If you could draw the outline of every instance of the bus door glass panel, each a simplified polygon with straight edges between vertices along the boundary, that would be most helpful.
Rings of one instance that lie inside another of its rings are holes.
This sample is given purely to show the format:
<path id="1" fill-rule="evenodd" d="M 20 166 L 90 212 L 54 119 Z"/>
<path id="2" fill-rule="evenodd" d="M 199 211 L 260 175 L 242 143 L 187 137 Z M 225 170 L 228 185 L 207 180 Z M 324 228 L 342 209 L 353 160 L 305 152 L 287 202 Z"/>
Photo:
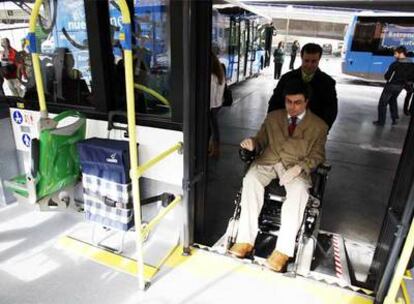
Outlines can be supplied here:
<path id="1" fill-rule="evenodd" d="M 261 55 L 262 57 L 261 44 L 261 37 L 258 23 L 256 22 L 254 29 L 253 47 L 254 53 L 253 52 L 254 57 L 253 58 L 254 60 L 252 64 L 253 66 L 253 74 L 257 74 L 260 70 L 262 65 Z"/>
<path id="2" fill-rule="evenodd" d="M 367 73 L 370 69 L 373 53 L 377 47 L 378 43 L 378 37 L 381 32 L 378 23 L 370 20 L 366 21 L 362 19 L 358 19 L 355 29 L 352 42 L 350 53 L 347 59 L 346 64 L 348 68 L 348 72 L 355 73 Z"/>
<path id="3" fill-rule="evenodd" d="M 170 95 L 170 78 L 171 64 L 170 51 L 169 0 L 136 0 L 134 3 L 133 26 L 134 24 L 133 41 L 133 52 L 135 99 L 135 106 L 137 112 L 164 118 L 170 119 L 172 107 Z M 119 98 L 116 102 L 115 107 L 116 110 L 126 111 L 125 84 L 123 52 L 119 37 L 122 30 L 122 20 L 120 10 L 115 1 L 109 1 L 109 6 L 113 51 L 116 69 L 116 73 L 115 77 L 117 81 L 115 85 Z"/>
<path id="4" fill-rule="evenodd" d="M 40 51 L 40 59 L 45 93 L 47 103 L 93 107 L 91 103 L 91 72 L 89 60 L 89 51 L 88 47 L 84 4 L 84 0 L 75 0 L 69 1 L 57 0 L 55 1 L 45 2 L 41 12 L 43 17 L 36 27 L 37 46 Z M 20 72 L 22 76 L 22 82 L 25 86 L 25 98 L 37 98 L 36 88 L 35 84 L 31 58 L 27 51 L 23 49 L 20 53 L 22 61 L 21 63 L 23 68 Z"/>
<path id="5" fill-rule="evenodd" d="M 263 69 L 265 65 L 266 36 L 266 28 L 265 26 L 261 26 L 260 29 L 258 27 L 258 48 L 256 52 L 257 59 L 258 57 L 259 67 L 261 69 Z"/>
<path id="6" fill-rule="evenodd" d="M 245 74 L 246 78 L 249 78 L 251 75 L 251 39 L 252 35 L 251 30 L 251 22 L 248 18 L 245 22 L 246 24 L 246 46 L 245 65 Z"/>
<path id="7" fill-rule="evenodd" d="M 249 36 L 248 59 L 248 72 L 249 76 L 253 75 L 254 74 L 253 69 L 253 65 L 255 58 L 254 40 L 256 23 L 252 20 L 249 23 Z"/>
<path id="8" fill-rule="evenodd" d="M 246 73 L 246 64 L 247 44 L 247 29 L 246 20 L 241 20 L 240 23 L 240 42 L 239 63 L 239 81 L 245 79 Z"/>
<path id="9" fill-rule="evenodd" d="M 231 74 L 230 83 L 230 84 L 233 83 L 237 82 L 238 76 L 239 53 L 239 35 L 240 25 L 238 21 L 233 17 L 231 17 L 230 21 L 230 25 L 229 48 L 229 69 Z"/>
<path id="10" fill-rule="evenodd" d="M 212 51 L 216 54 L 220 61 L 220 62 L 224 64 L 226 68 L 226 78 L 231 80 L 232 71 L 228 68 L 230 60 L 229 61 L 229 56 L 228 52 L 229 48 L 230 30 L 230 21 L 228 16 L 221 14 L 216 10 L 213 9 L 212 16 L 213 14 L 212 21 Z"/>

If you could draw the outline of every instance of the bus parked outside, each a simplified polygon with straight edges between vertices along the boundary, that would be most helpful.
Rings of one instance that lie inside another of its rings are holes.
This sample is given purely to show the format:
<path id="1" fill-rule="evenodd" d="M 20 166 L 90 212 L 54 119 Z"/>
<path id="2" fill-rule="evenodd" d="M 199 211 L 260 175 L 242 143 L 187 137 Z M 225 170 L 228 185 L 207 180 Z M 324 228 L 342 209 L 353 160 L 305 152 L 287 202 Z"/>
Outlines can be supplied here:
<path id="1" fill-rule="evenodd" d="M 212 47 L 221 62 L 225 65 L 227 82 L 230 85 L 244 80 L 259 74 L 260 70 L 264 68 L 266 64 L 270 60 L 272 35 L 276 32 L 271 25 L 269 19 L 252 11 L 245 6 L 233 4 L 218 4 L 213 6 L 212 29 Z"/>
<path id="2" fill-rule="evenodd" d="M 342 68 L 343 73 L 349 75 L 354 76 L 368 80 L 384 80 L 384 74 L 394 59 L 393 55 L 395 47 L 402 46 L 406 46 L 409 58 L 413 56 L 414 48 L 414 14 L 410 13 L 399 14 L 393 13 L 373 13 L 369 14 L 361 14 L 354 16 L 349 26 L 344 40 Z"/>

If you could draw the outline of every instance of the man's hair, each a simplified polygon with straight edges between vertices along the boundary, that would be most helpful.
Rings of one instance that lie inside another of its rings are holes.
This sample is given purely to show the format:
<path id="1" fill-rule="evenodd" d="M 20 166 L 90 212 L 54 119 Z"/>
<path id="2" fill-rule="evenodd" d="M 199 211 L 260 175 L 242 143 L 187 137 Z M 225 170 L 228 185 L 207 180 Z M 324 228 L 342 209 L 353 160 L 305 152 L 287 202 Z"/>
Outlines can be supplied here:
<path id="1" fill-rule="evenodd" d="M 301 57 L 303 57 L 304 53 L 311 54 L 319 54 L 319 58 L 321 58 L 322 54 L 322 47 L 318 44 L 312 43 L 308 43 L 303 46 L 301 50 Z"/>
<path id="2" fill-rule="evenodd" d="M 283 96 L 289 95 L 293 95 L 300 94 L 304 95 L 305 99 L 308 99 L 309 94 L 307 86 L 301 79 L 292 79 L 288 81 L 287 81 L 283 91 Z"/>
<path id="3" fill-rule="evenodd" d="M 396 48 L 394 52 L 399 53 L 403 53 L 406 57 L 407 53 L 407 50 L 405 46 L 400 46 Z"/>

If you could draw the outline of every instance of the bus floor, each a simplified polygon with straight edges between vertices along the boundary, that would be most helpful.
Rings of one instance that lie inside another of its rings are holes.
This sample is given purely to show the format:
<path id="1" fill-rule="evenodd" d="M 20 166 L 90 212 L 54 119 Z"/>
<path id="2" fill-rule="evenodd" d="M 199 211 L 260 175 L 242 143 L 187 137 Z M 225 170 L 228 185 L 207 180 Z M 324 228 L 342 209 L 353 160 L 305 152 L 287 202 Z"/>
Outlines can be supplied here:
<path id="1" fill-rule="evenodd" d="M 182 248 L 177 248 L 169 257 L 153 279 L 149 288 L 144 292 L 138 290 L 138 282 L 136 277 L 101 265 L 73 252 L 70 248 L 62 246 L 60 240 L 62 236 L 67 235 L 80 226 L 84 226 L 85 222 L 81 213 L 59 212 L 38 212 L 32 205 L 13 203 L 0 210 L 0 281 L 2 282 L 0 290 L 0 303 L 10 304 L 19 303 L 29 304 L 98 303 L 102 304 L 117 303 L 121 304 L 144 303 L 152 304 L 219 303 L 236 303 L 245 304 L 271 301 L 277 303 L 340 303 L 351 303 L 356 304 L 373 303 L 373 298 L 362 293 L 298 276 L 294 278 L 272 272 L 265 267 L 256 265 L 226 256 L 215 254 L 205 250 L 193 248 L 190 256 L 182 256 Z M 414 289 L 413 282 L 408 281 L 407 287 L 412 297 Z"/>
<path id="2" fill-rule="evenodd" d="M 337 83 L 339 110 L 335 124 L 329 133 L 326 149 L 327 160 L 332 166 L 329 176 L 322 207 L 321 230 L 337 233 L 343 236 L 357 279 L 363 282 L 367 275 L 381 227 L 399 158 L 410 119 L 402 113 L 404 90 L 399 99 L 400 118 L 399 125 L 391 126 L 389 117 L 385 127 L 379 128 L 373 125 L 371 121 L 376 120 L 378 99 L 383 88 L 379 85 L 367 84 L 342 75 L 333 71 L 332 73 Z M 218 116 L 221 135 L 221 156 L 217 159 L 209 159 L 207 200 L 205 210 L 205 232 L 203 242 L 212 246 L 224 233 L 234 209 L 233 201 L 236 193 L 240 188 L 245 168 L 238 155 L 239 143 L 243 138 L 255 135 L 266 115 L 268 101 L 277 82 L 273 77 L 271 67 L 264 70 L 261 76 L 251 79 L 233 87 L 234 103 L 231 107 L 222 108 Z M 338 59 L 333 58 L 333 62 L 321 61 L 321 69 L 325 71 L 331 69 Z"/>
<path id="3" fill-rule="evenodd" d="M 151 285 L 145 292 L 139 291 L 137 278 L 96 263 L 61 246 L 58 241 L 61 236 L 69 233 L 84 223 L 82 214 L 66 212 L 38 212 L 32 205 L 14 203 L 0 210 L 0 303 L 9 304 L 20 303 L 29 304 L 98 303 L 102 304 L 117 303 L 121 304 L 144 303 L 152 304 L 219 303 L 257 303 L 270 301 L 280 303 L 372 303 L 372 299 L 368 296 L 345 289 L 300 277 L 293 278 L 272 272 L 266 268 L 200 249 L 193 249 L 191 256 L 183 256 L 181 247 L 172 253 L 153 280 Z"/>

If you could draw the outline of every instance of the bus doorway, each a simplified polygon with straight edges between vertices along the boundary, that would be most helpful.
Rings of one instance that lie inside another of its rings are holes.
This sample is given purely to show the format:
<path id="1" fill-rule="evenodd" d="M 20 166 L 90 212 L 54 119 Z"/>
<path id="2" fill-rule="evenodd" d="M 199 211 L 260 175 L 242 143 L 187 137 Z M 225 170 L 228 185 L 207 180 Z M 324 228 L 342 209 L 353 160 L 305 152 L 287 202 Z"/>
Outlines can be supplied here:
<path id="1" fill-rule="evenodd" d="M 396 184 L 392 182 L 400 175 L 400 167 L 405 154 L 411 149 L 408 144 L 410 117 L 401 117 L 398 127 L 388 127 L 379 131 L 370 123 L 375 118 L 377 104 L 382 88 L 363 84 L 341 76 L 339 71 L 333 71 L 332 66 L 339 62 L 325 53 L 320 64 L 322 70 L 332 74 L 337 83 L 337 90 L 340 103 L 340 112 L 333 128 L 330 132 L 327 146 L 328 160 L 333 164 L 327 186 L 323 212 L 321 229 L 340 234 L 345 233 L 350 248 L 365 247 L 360 252 L 354 251 L 359 257 L 352 256 L 350 264 L 358 264 L 358 259 L 362 259 L 364 266 L 362 272 L 351 280 L 358 286 L 376 289 L 374 281 L 379 283 L 384 273 L 378 267 L 370 270 L 370 266 L 377 263 L 380 256 L 384 259 L 379 263 L 386 266 L 391 251 L 376 253 L 376 249 L 381 248 L 383 241 L 390 246 L 390 239 L 385 240 L 380 232 L 383 226 L 383 219 L 389 217 L 388 210 Z M 245 137 L 254 136 L 266 115 L 267 103 L 276 84 L 265 72 L 257 79 L 252 79 L 232 88 L 236 103 L 230 108 L 221 109 L 222 154 L 219 160 L 208 159 L 208 186 L 205 213 L 206 231 L 203 235 L 203 244 L 212 245 L 225 231 L 227 223 L 223 218 L 231 218 L 233 209 L 233 201 L 240 186 L 243 175 L 243 164 L 238 158 L 238 149 L 240 141 Z M 409 191 L 410 186 L 406 185 L 405 191 Z M 412 213 L 408 212 L 411 224 Z M 372 270 L 376 273 L 368 278 Z M 395 226 L 390 230 L 396 232 Z M 411 177 L 406 177 L 412 183 Z M 352 238 L 357 241 L 352 244 Z"/>

